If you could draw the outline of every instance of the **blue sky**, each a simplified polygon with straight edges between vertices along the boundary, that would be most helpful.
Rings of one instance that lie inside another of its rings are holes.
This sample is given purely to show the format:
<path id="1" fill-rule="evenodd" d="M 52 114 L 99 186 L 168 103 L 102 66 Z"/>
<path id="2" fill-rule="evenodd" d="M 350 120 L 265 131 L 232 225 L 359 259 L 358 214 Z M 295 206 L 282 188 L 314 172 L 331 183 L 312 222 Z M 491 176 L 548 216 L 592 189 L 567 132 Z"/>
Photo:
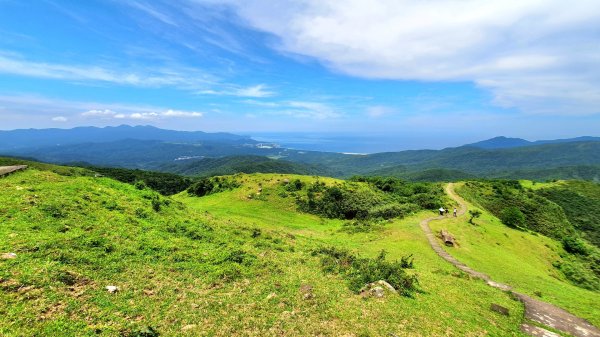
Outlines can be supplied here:
<path id="1" fill-rule="evenodd" d="M 0 0 L 0 129 L 146 124 L 181 130 L 225 131 L 253 134 L 269 132 L 296 132 L 394 134 L 413 142 L 428 141 L 431 147 L 459 144 L 500 135 L 537 139 L 599 134 L 600 126 L 600 8 L 596 1 L 512 0 L 493 1 L 323 0 L 239 1 L 235 0 L 125 1 L 110 0 L 62 1 L 57 0 L 37 1 Z"/>

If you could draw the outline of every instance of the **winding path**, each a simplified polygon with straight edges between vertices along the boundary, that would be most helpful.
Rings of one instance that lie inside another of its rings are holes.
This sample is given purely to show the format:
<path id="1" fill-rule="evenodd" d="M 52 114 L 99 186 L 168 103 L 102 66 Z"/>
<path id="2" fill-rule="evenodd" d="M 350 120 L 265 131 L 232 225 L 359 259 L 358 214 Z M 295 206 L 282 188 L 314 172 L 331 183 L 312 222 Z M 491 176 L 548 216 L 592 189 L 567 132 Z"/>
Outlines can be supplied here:
<path id="1" fill-rule="evenodd" d="M 534 322 L 534 325 L 526 322 L 521 325 L 521 330 L 532 336 L 547 337 L 560 337 L 560 335 L 538 326 L 539 325 L 549 327 L 576 337 L 600 337 L 600 330 L 582 318 L 577 317 L 562 309 L 551 304 L 537 300 L 527 295 L 519 293 L 513 290 L 511 286 L 493 281 L 488 275 L 474 270 L 459 261 L 446 252 L 441 246 L 438 240 L 429 227 L 429 222 L 436 220 L 441 220 L 447 218 L 444 216 L 438 216 L 425 219 L 419 223 L 434 251 L 441 257 L 469 275 L 483 280 L 489 285 L 504 291 L 512 292 L 525 306 L 525 318 L 529 321 Z M 457 215 L 461 216 L 465 214 L 467 210 L 466 202 L 454 192 L 454 184 L 451 183 L 446 186 L 446 193 L 460 205 Z"/>

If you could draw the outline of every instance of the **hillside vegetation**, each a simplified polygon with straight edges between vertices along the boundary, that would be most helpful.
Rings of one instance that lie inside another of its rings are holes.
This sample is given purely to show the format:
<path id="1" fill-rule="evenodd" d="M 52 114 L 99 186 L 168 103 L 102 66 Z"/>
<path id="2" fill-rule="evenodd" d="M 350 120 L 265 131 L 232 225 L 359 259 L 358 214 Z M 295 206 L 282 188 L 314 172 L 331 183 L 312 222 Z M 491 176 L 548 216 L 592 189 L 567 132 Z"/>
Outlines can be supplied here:
<path id="1" fill-rule="evenodd" d="M 465 183 L 460 193 L 468 199 L 488 211 L 499 219 L 505 226 L 520 230 L 527 230 L 543 234 L 560 242 L 564 251 L 561 255 L 561 259 L 553 262 L 553 266 L 562 272 L 573 284 L 588 289 L 600 291 L 600 249 L 588 242 L 586 238 L 590 237 L 589 233 L 596 233 L 597 224 L 593 222 L 596 216 L 593 206 L 599 205 L 598 198 L 594 193 L 599 189 L 595 183 L 587 182 L 574 182 L 554 184 L 534 184 L 535 188 L 531 188 L 518 181 L 479 181 Z M 582 192 L 591 194 L 586 197 Z M 575 226 L 569 220 L 574 220 Z"/>
<path id="2" fill-rule="evenodd" d="M 344 220 L 322 218 L 299 211 L 295 198 L 279 196 L 284 179 L 301 181 L 306 187 L 317 182 L 316 178 L 303 176 L 245 175 L 222 178 L 236 180 L 240 186 L 199 197 L 183 192 L 172 198 L 111 179 L 86 176 L 66 176 L 43 170 L 31 169 L 1 179 L 0 252 L 15 252 L 17 258 L 0 261 L 0 336 L 86 336 L 277 335 L 396 335 L 400 336 L 453 334 L 464 335 L 522 335 L 517 329 L 522 315 L 521 304 L 480 281 L 469 279 L 435 256 L 415 223 L 426 214 L 421 212 L 385 223 L 380 230 L 365 232 L 344 232 Z M 381 299 L 358 296 L 354 285 L 373 280 L 369 277 L 386 278 L 408 297 L 389 293 Z M 508 318 L 486 309 L 493 302 L 510 309 Z M 329 187 L 341 182 L 326 178 L 318 178 Z M 108 285 L 119 287 L 115 294 L 105 290 Z M 347 270 L 341 261 L 350 261 L 353 269 Z M 367 182 L 354 182 L 365 188 L 372 188 Z"/>

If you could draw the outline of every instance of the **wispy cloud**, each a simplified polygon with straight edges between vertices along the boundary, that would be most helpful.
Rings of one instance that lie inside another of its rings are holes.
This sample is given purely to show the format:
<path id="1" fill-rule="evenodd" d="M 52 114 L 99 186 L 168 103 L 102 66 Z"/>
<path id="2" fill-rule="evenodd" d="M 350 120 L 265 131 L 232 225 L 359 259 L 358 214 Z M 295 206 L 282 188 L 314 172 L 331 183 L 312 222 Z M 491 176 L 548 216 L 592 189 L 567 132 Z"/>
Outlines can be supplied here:
<path id="1" fill-rule="evenodd" d="M 171 16 L 147 3 L 142 2 L 133 0 L 125 3 L 129 5 L 166 24 L 177 27 L 179 26 L 176 19 L 172 18 Z"/>
<path id="2" fill-rule="evenodd" d="M 83 82 L 102 82 L 126 86 L 158 88 L 163 87 L 173 87 L 202 94 L 260 98 L 274 96 L 275 92 L 271 90 L 264 84 L 260 84 L 246 87 L 224 82 L 222 79 L 193 67 L 176 66 L 138 69 L 137 71 L 120 70 L 118 66 L 109 67 L 81 65 L 71 65 L 32 61 L 21 58 L 14 54 L 0 52 L 0 73 L 30 77 Z"/>
<path id="3" fill-rule="evenodd" d="M 172 109 L 162 107 L 113 103 L 70 101 L 37 96 L 25 95 L 16 95 L 10 96 L 0 96 L 0 103 L 7 112 L 15 114 L 25 114 L 48 115 L 53 121 L 60 122 L 79 119 L 83 121 L 104 120 L 154 120 L 186 118 L 200 118 L 204 116 L 203 112 Z M 57 117 L 57 113 L 62 114 Z"/>
<path id="4" fill-rule="evenodd" d="M 243 103 L 250 105 L 257 106 L 266 109 L 266 113 L 274 115 L 284 115 L 296 118 L 304 118 L 321 120 L 341 117 L 342 115 L 333 105 L 321 102 L 307 101 L 290 101 L 270 102 L 266 102 L 254 100 L 244 100 Z M 252 114 L 250 115 L 254 116 L 257 114 Z"/>
<path id="5" fill-rule="evenodd" d="M 210 75 L 193 68 L 165 68 L 156 70 L 142 69 L 136 72 L 121 70 L 117 67 L 109 68 L 91 65 L 72 65 L 32 61 L 10 55 L 0 53 L 0 73 L 32 77 L 64 80 L 106 82 L 116 84 L 143 87 L 160 87 L 171 86 L 190 89 L 211 86 L 218 82 Z"/>
<path id="6" fill-rule="evenodd" d="M 232 87 L 227 89 L 221 90 L 213 90 L 211 89 L 198 91 L 198 94 L 209 95 L 215 95 L 232 96 L 243 97 L 262 98 L 274 96 L 275 92 L 268 90 L 267 86 L 263 84 L 247 87 Z"/>

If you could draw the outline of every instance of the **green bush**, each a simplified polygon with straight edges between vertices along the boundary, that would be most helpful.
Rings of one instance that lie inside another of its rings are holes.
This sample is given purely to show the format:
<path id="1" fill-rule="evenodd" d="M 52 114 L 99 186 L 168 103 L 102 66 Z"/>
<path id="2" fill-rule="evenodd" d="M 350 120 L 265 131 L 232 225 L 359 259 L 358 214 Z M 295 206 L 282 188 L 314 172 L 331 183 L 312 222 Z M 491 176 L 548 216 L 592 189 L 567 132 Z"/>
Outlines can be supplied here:
<path id="1" fill-rule="evenodd" d="M 230 190 L 237 188 L 241 185 L 236 181 L 232 178 L 216 177 L 211 178 L 204 178 L 191 185 L 188 189 L 188 193 L 191 195 L 200 197 L 211 194 L 225 191 Z"/>
<path id="2" fill-rule="evenodd" d="M 412 267 L 412 260 L 409 256 L 400 261 L 386 261 L 385 255 L 385 251 L 382 251 L 377 258 L 362 258 L 355 255 L 346 250 L 338 249 L 334 247 L 328 247 L 319 249 L 313 252 L 313 255 L 320 255 L 322 267 L 325 272 L 339 274 L 343 276 L 347 279 L 349 289 L 357 293 L 367 284 L 381 280 L 388 282 L 391 285 L 403 296 L 412 297 L 415 292 L 419 291 L 418 286 L 418 278 L 414 275 L 409 275 L 405 270 L 408 266 Z"/>
<path id="3" fill-rule="evenodd" d="M 502 222 L 506 225 L 512 228 L 520 228 L 525 227 L 526 223 L 525 217 L 519 208 L 512 206 L 506 208 L 502 210 L 499 217 Z"/>
<path id="4" fill-rule="evenodd" d="M 584 255 L 588 255 L 588 251 L 583 241 L 580 239 L 574 236 L 568 236 L 564 238 L 563 237 L 562 242 L 563 248 L 568 252 L 574 254 Z"/>

